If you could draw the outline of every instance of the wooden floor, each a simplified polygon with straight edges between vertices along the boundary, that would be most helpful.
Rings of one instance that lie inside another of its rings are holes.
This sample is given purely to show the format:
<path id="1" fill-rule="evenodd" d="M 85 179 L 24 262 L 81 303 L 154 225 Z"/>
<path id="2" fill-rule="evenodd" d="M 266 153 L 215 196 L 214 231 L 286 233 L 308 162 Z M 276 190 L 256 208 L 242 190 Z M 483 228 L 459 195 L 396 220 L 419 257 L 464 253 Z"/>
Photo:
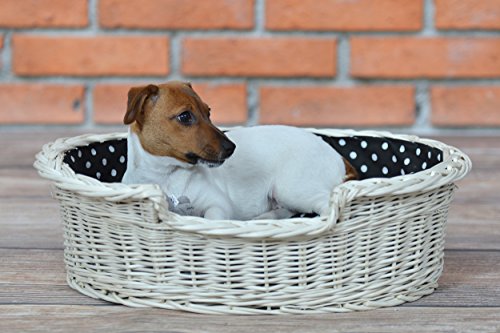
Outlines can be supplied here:
<path id="1" fill-rule="evenodd" d="M 464 332 L 500 332 L 500 138 L 436 138 L 460 148 L 473 159 L 473 171 L 467 178 L 461 181 L 451 211 L 447 230 L 444 272 L 440 280 L 440 285 L 435 293 L 418 301 L 401 306 L 364 312 L 302 316 L 211 316 L 149 308 L 131 308 L 93 299 L 80 294 L 66 286 L 63 262 L 62 235 L 57 204 L 50 196 L 48 183 L 40 178 L 32 167 L 35 153 L 40 150 L 42 144 L 61 136 L 72 136 L 75 132 L 5 132 L 0 132 L 0 332 L 221 332 Z"/>

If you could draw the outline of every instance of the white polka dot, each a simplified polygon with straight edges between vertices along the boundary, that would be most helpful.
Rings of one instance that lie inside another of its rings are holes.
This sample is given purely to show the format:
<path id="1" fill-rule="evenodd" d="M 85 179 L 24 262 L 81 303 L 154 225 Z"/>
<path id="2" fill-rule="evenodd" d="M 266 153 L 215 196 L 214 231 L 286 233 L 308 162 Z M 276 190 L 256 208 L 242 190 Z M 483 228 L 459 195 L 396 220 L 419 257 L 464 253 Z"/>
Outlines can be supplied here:
<path id="1" fill-rule="evenodd" d="M 389 171 L 387 167 L 384 166 L 382 169 L 382 173 L 385 175 L 387 175 Z"/>
<path id="2" fill-rule="evenodd" d="M 125 157 L 123 155 L 119 158 L 119 162 L 123 164 L 125 161 Z"/>
<path id="3" fill-rule="evenodd" d="M 420 156 L 421 152 L 421 150 L 422 149 L 418 148 L 416 150 L 416 155 L 419 156 Z"/>
<path id="4" fill-rule="evenodd" d="M 381 147 L 382 147 L 383 150 L 387 150 L 389 146 L 387 142 L 384 142 Z"/>
<path id="5" fill-rule="evenodd" d="M 399 151 L 402 153 L 404 153 L 406 149 L 404 145 L 401 145 Z"/>
<path id="6" fill-rule="evenodd" d="M 344 139 L 340 139 L 338 142 L 340 146 L 345 146 L 346 145 L 346 141 Z"/>
<path id="7" fill-rule="evenodd" d="M 410 160 L 409 158 L 405 158 L 404 163 L 405 165 L 409 165 L 411 161 Z"/>
<path id="8" fill-rule="evenodd" d="M 115 150 L 114 146 L 110 145 L 108 148 L 111 153 L 114 153 L 115 151 Z"/>
<path id="9" fill-rule="evenodd" d="M 405 175 L 405 173 L 404 169 L 401 169 L 401 175 Z"/>
<path id="10" fill-rule="evenodd" d="M 428 158 L 431 159 L 432 155 L 431 151 L 429 151 L 428 154 Z"/>
<path id="11" fill-rule="evenodd" d="M 392 159 L 393 163 L 397 163 L 397 158 L 394 154 L 392 157 Z"/>
<path id="12" fill-rule="evenodd" d="M 107 165 L 107 160 L 108 159 L 104 158 L 102 160 L 102 165 L 105 166 Z"/>
<path id="13" fill-rule="evenodd" d="M 378 160 L 378 157 L 374 152 L 371 157 L 374 162 Z"/>
<path id="14" fill-rule="evenodd" d="M 426 169 L 427 167 L 427 163 L 425 162 L 423 162 L 422 167 L 422 169 Z"/>
<path id="15" fill-rule="evenodd" d="M 89 161 L 87 161 L 85 165 L 88 170 L 91 166 L 91 162 Z"/>
<path id="16" fill-rule="evenodd" d="M 95 149 L 93 147 L 91 150 L 91 154 L 94 156 L 96 156 L 97 153 Z"/>
<path id="17" fill-rule="evenodd" d="M 77 154 L 80 159 L 82 157 L 82 153 L 79 149 L 77 153 Z"/>
<path id="18" fill-rule="evenodd" d="M 362 141 L 361 144 L 360 144 L 363 149 L 367 148 L 368 145 L 366 141 Z"/>
<path id="19" fill-rule="evenodd" d="M 352 151 L 349 156 L 351 159 L 356 159 L 357 157 L 357 153 L 353 151 Z"/>
<path id="20" fill-rule="evenodd" d="M 117 171 L 114 169 L 112 169 L 111 172 L 111 176 L 114 177 L 117 175 Z"/>
<path id="21" fill-rule="evenodd" d="M 438 154 L 437 156 L 437 160 L 440 161 L 441 161 L 441 154 Z"/>
<path id="22" fill-rule="evenodd" d="M 361 172 L 365 173 L 369 170 L 368 169 L 366 165 L 362 165 L 360 168 Z"/>
<path id="23" fill-rule="evenodd" d="M 98 172 L 96 174 L 97 179 L 100 179 L 101 178 L 101 174 L 102 173 Z"/>
<path id="24" fill-rule="evenodd" d="M 71 161 L 74 163 L 75 163 L 75 159 L 74 156 L 70 156 Z"/>

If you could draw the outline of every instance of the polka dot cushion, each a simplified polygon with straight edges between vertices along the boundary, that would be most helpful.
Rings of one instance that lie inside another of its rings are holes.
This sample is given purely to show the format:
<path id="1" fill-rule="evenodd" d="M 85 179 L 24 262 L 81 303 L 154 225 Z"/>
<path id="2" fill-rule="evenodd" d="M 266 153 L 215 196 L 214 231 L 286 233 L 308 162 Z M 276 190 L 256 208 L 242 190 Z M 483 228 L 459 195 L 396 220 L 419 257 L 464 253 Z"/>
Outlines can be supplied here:
<path id="1" fill-rule="evenodd" d="M 127 143 L 126 139 L 122 139 L 90 144 L 90 145 L 74 149 L 67 152 L 64 158 L 64 162 L 68 164 L 75 173 L 82 174 L 99 180 L 103 182 L 120 182 L 126 170 L 127 156 Z"/>
<path id="2" fill-rule="evenodd" d="M 358 172 L 361 179 L 380 177 L 391 177 L 418 172 L 429 168 L 442 161 L 442 151 L 423 144 L 394 139 L 356 136 L 339 138 L 322 136 L 322 138 L 348 160 Z M 120 182 L 126 169 L 127 155 L 127 143 L 125 139 L 92 144 L 68 151 L 63 160 L 77 173 L 86 175 L 104 182 Z"/>
<path id="3" fill-rule="evenodd" d="M 380 177 L 391 177 L 414 173 L 427 169 L 439 163 L 442 159 L 442 151 L 436 148 L 432 148 L 423 144 L 394 139 L 370 137 L 346 137 L 342 138 L 324 137 L 322 138 L 333 147 L 350 162 L 357 171 L 361 179 Z"/>

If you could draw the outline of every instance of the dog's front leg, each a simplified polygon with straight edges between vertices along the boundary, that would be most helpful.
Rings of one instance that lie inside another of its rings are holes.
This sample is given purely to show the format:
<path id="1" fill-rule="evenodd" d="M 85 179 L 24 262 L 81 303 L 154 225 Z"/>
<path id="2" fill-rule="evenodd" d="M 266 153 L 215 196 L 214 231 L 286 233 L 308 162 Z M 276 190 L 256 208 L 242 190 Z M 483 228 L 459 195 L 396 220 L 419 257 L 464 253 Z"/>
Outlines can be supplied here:
<path id="1" fill-rule="evenodd" d="M 216 206 L 212 206 L 205 211 L 204 218 L 208 219 L 217 220 L 223 220 L 228 219 L 230 218 L 230 214 L 224 209 L 220 207 Z"/>

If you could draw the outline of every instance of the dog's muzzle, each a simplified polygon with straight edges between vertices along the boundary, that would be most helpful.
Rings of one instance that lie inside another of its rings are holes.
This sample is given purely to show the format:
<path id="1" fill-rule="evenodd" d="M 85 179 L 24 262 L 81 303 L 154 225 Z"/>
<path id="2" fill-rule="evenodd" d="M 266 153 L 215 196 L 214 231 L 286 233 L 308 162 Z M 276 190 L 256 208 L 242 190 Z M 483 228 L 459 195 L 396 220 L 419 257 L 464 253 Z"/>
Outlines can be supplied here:
<path id="1" fill-rule="evenodd" d="M 225 160 L 231 156 L 234 152 L 236 145 L 231 141 L 227 139 L 221 142 L 221 148 L 219 154 L 216 154 L 210 150 L 208 154 L 214 156 L 214 158 L 204 158 L 199 155 L 192 152 L 187 153 L 185 156 L 189 163 L 194 165 L 199 164 L 204 165 L 210 167 L 217 167 L 223 164 Z"/>

